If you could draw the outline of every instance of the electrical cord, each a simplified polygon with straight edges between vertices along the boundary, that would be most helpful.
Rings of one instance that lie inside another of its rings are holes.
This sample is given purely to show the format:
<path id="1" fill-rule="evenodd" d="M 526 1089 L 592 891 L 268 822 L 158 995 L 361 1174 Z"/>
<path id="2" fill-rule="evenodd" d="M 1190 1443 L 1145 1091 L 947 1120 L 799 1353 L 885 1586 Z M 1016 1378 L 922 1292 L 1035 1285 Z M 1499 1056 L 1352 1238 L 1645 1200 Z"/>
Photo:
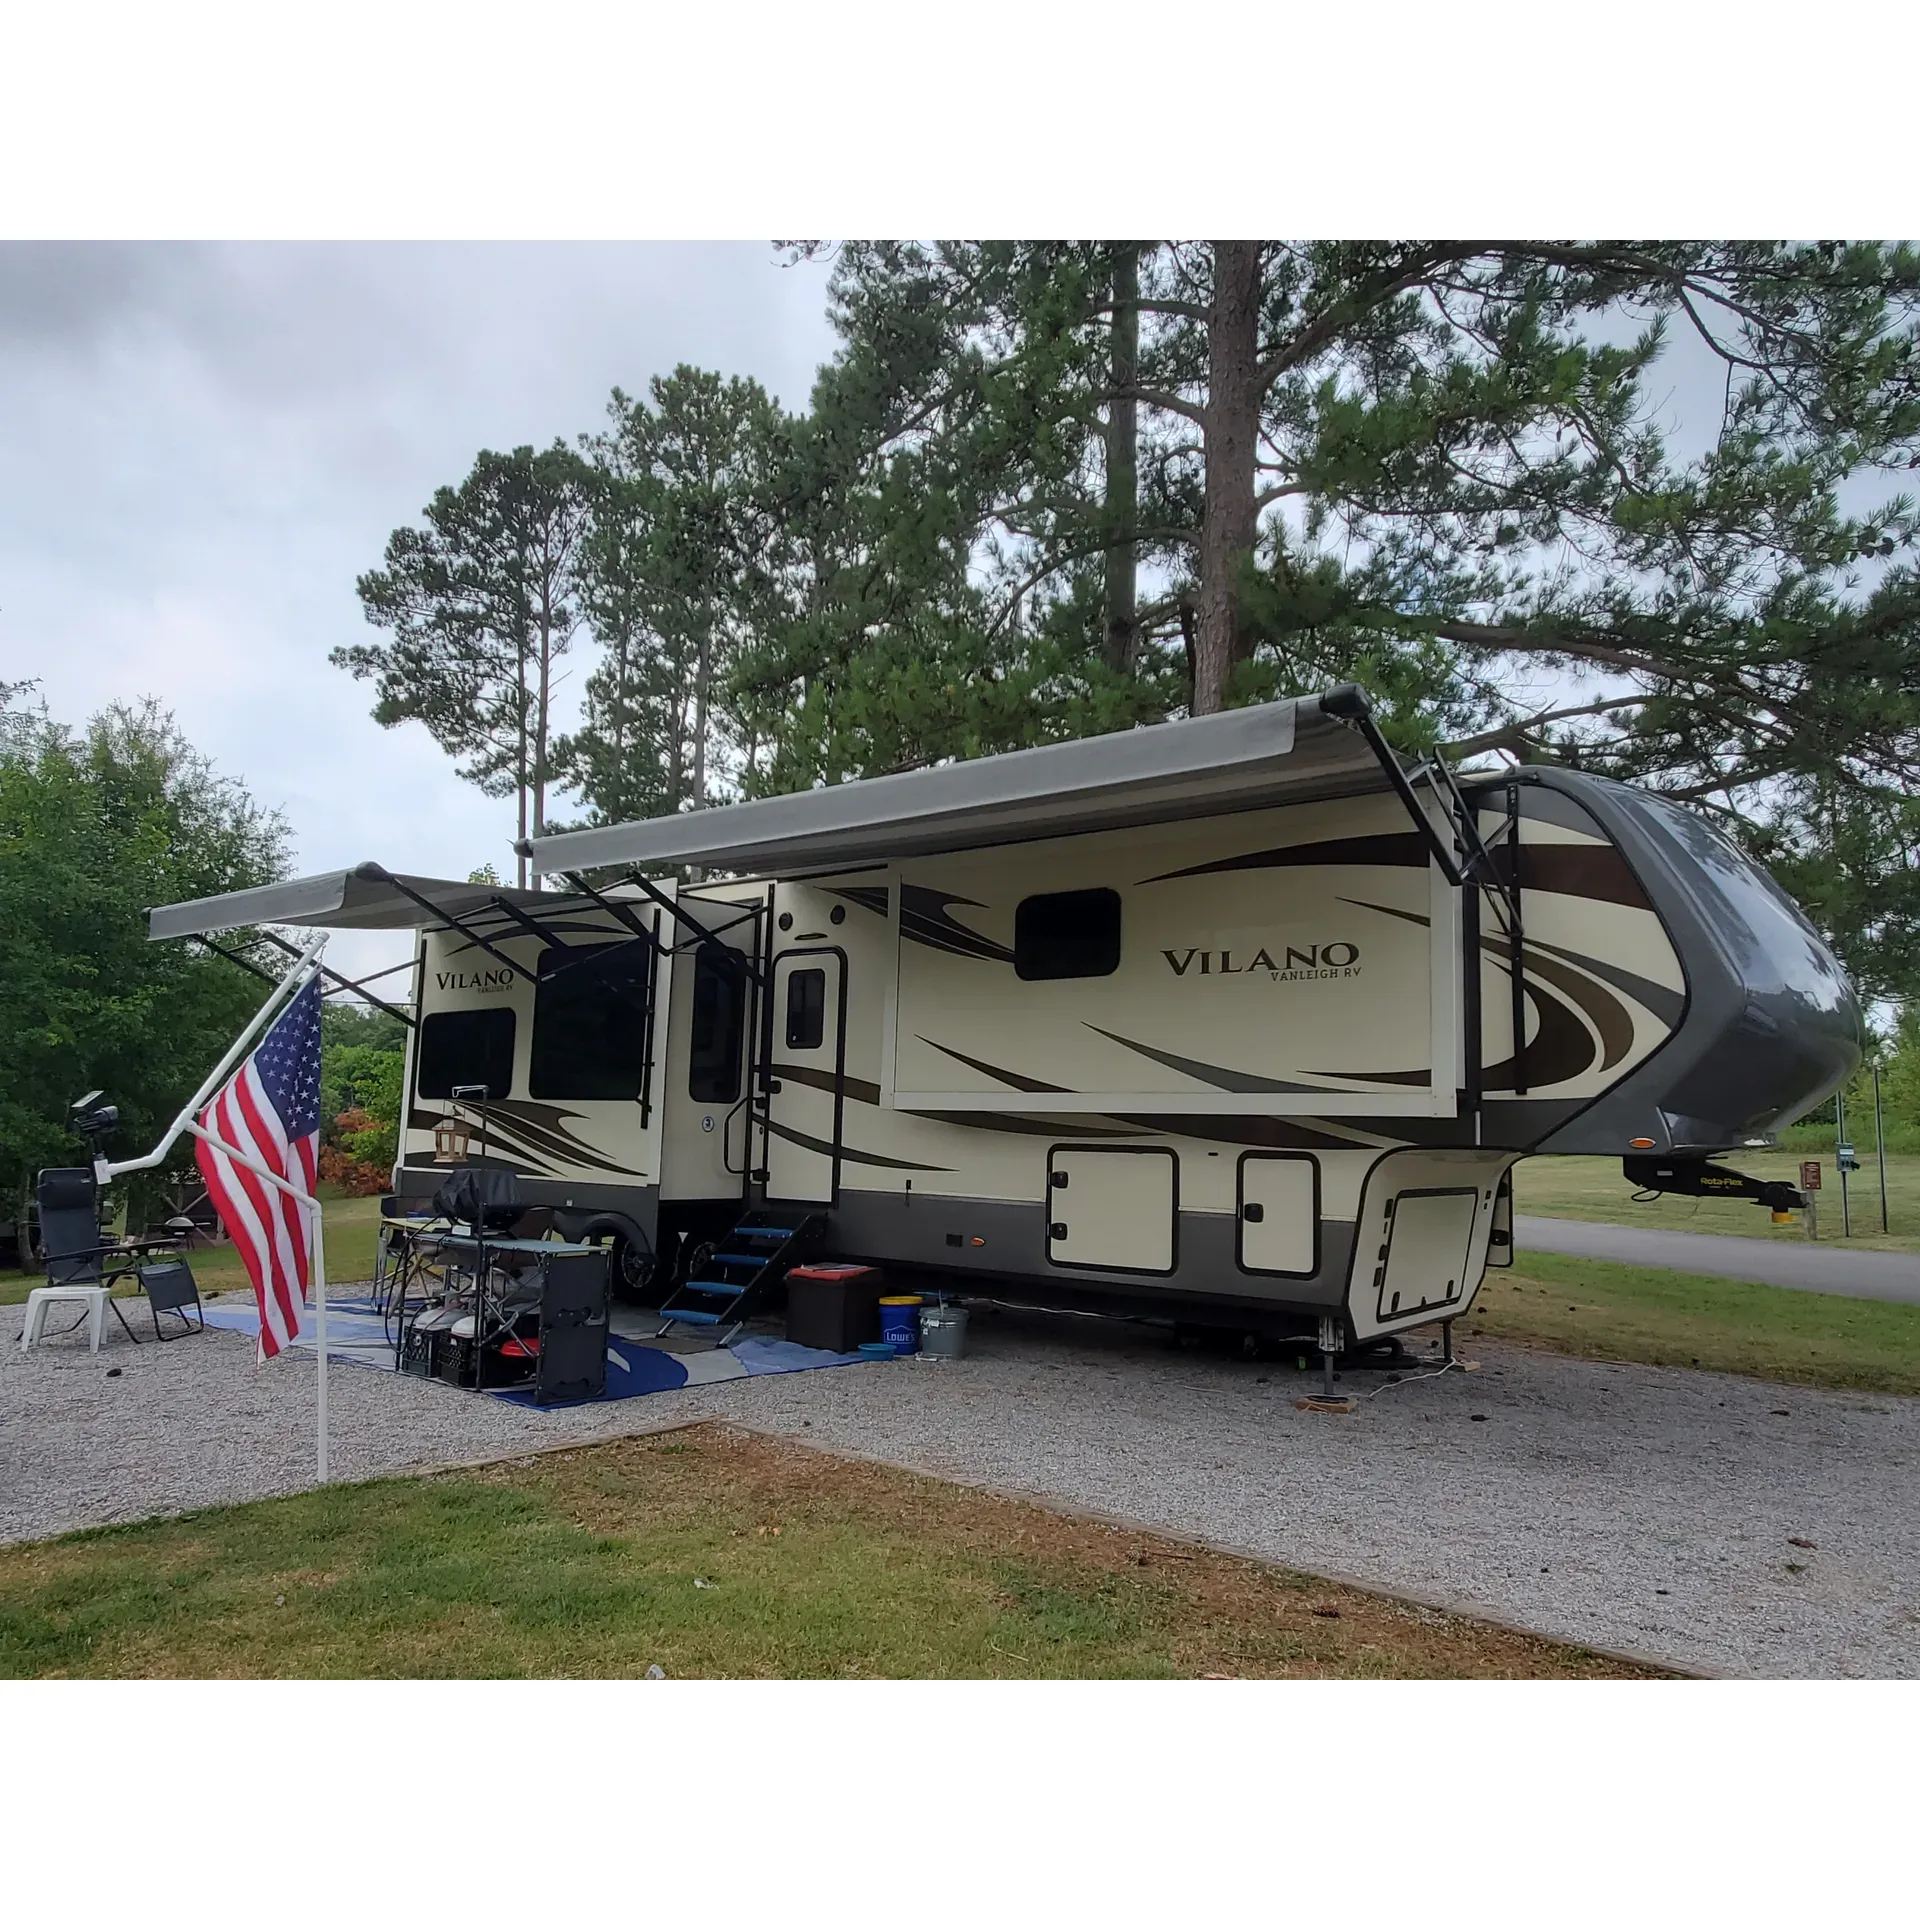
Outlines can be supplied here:
<path id="1" fill-rule="evenodd" d="M 1407 1384 L 1411 1381 L 1437 1378 L 1446 1372 L 1462 1369 L 1463 1363 L 1457 1358 L 1448 1360 L 1439 1367 L 1429 1371 L 1424 1369 L 1404 1375 L 1399 1379 L 1390 1379 L 1364 1397 L 1369 1400 L 1395 1386 Z"/>

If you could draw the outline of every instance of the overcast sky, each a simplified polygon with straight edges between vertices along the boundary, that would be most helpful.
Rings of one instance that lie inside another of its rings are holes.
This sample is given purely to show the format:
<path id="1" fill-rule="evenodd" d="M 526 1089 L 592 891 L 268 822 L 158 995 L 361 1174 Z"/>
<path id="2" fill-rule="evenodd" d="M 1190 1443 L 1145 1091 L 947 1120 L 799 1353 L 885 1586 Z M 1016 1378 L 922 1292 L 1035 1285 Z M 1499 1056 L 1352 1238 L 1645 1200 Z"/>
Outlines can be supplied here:
<path id="1" fill-rule="evenodd" d="M 297 871 L 320 871 L 374 857 L 398 870 L 461 876 L 487 860 L 508 871 L 513 805 L 478 794 L 417 725 L 384 731 L 370 719 L 371 688 L 328 664 L 329 648 L 369 636 L 353 588 L 396 526 L 415 519 L 436 486 L 461 479 L 479 448 L 544 443 L 597 427 L 612 386 L 636 390 L 684 360 L 758 378 L 789 406 L 803 405 L 816 367 L 831 351 L 821 268 L 783 268 L 767 245 L 58 245 L 0 244 L 0 681 L 34 677 L 53 716 L 76 724 L 109 699 L 161 696 L 191 739 L 290 820 Z"/>
<path id="2" fill-rule="evenodd" d="M 77 724 L 109 700 L 159 696 L 191 739 L 291 823 L 296 871 L 316 872 L 374 858 L 399 870 L 459 876 L 488 861 L 508 872 L 513 804 L 478 794 L 417 724 L 383 731 L 369 717 L 372 689 L 328 664 L 329 649 L 367 636 L 353 584 L 440 485 L 459 481 L 480 448 L 550 443 L 598 427 L 612 386 L 634 390 L 683 361 L 759 378 L 788 407 L 804 406 L 816 366 L 832 351 L 822 267 L 785 267 L 767 244 L 0 244 L 0 681 L 33 678 L 54 717 Z M 1682 329 L 1650 392 L 1679 449 L 1704 442 L 1718 419 L 1722 370 Z M 391 943 L 344 940 L 342 958 L 369 966 Z M 563 724 L 591 663 L 580 657 L 561 696 Z"/>

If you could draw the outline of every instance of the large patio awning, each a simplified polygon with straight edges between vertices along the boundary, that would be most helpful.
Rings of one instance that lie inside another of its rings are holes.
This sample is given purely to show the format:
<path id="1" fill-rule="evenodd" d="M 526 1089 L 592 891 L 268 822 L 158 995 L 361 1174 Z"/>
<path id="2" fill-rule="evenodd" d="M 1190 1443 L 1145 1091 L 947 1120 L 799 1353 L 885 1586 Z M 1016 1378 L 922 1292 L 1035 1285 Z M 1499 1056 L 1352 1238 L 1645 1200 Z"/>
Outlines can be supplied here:
<path id="1" fill-rule="evenodd" d="M 581 902 L 575 897 L 482 883 L 390 874 L 373 862 L 361 866 L 149 909 L 149 940 L 161 940 L 250 927 L 283 925 L 365 930 L 404 930 L 444 923 L 449 917 L 465 920 L 503 900 L 536 917 L 579 910 Z"/>
<path id="2" fill-rule="evenodd" d="M 535 874 L 659 863 L 696 864 L 758 874 L 793 873 L 1391 789 L 1394 779 L 1366 735 L 1334 716 L 1366 710 L 1357 688 L 1320 695 L 722 807 L 545 837 L 530 844 Z"/>

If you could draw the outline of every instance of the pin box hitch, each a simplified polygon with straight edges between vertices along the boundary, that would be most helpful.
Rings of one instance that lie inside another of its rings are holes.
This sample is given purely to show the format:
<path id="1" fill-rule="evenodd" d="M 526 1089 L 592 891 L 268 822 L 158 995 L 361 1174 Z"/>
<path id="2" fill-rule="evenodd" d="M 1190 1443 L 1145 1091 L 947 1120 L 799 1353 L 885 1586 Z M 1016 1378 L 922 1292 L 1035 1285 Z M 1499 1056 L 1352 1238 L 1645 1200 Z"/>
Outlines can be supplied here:
<path id="1" fill-rule="evenodd" d="M 1622 1159 L 1623 1175 L 1636 1186 L 1654 1192 L 1750 1201 L 1779 1213 L 1802 1210 L 1805 1203 L 1800 1189 L 1786 1182 L 1760 1180 L 1736 1170 L 1705 1161 L 1628 1156 Z"/>

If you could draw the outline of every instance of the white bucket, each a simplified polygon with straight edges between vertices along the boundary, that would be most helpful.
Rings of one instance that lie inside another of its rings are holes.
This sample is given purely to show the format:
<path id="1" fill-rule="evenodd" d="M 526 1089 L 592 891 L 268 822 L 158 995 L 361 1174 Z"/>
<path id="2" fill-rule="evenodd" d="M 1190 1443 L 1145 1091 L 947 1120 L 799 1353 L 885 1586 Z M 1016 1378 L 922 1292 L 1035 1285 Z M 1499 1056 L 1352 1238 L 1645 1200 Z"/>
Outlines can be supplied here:
<path id="1" fill-rule="evenodd" d="M 964 1356 L 968 1314 L 965 1308 L 948 1304 L 929 1304 L 920 1310 L 920 1353 L 923 1358 L 942 1360 L 958 1360 Z"/>

